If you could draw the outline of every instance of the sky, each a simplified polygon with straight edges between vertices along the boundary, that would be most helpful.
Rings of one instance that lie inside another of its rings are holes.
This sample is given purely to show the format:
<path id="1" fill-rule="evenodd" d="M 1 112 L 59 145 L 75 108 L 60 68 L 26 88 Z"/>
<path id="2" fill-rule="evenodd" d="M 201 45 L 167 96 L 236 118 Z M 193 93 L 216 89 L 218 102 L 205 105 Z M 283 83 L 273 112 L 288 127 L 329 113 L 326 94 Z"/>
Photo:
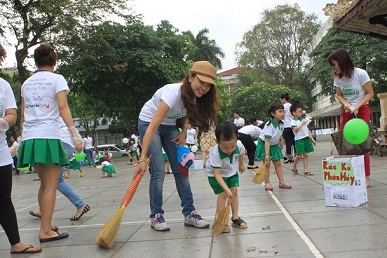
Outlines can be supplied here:
<path id="1" fill-rule="evenodd" d="M 241 42 L 244 34 L 253 28 L 253 26 L 259 23 L 261 18 L 262 12 L 267 9 L 273 9 L 276 5 L 297 3 L 303 11 L 309 14 L 313 13 L 317 15 L 319 21 L 323 23 L 329 18 L 323 14 L 322 10 L 327 3 L 336 3 L 338 0 L 242 0 L 238 1 L 212 0 L 197 0 L 189 3 L 183 0 L 132 0 L 131 4 L 135 13 L 143 15 L 144 24 L 149 25 L 155 25 L 159 24 L 161 20 L 168 20 L 174 27 L 179 29 L 180 32 L 189 30 L 195 35 L 201 30 L 205 28 L 209 29 L 208 37 L 216 41 L 217 44 L 225 54 L 225 58 L 222 59 L 223 71 L 231 69 L 237 66 L 235 62 L 235 47 L 237 43 Z M 8 55 L 2 67 L 11 67 L 15 65 L 14 51 L 14 47 L 5 45 Z"/>
<path id="2" fill-rule="evenodd" d="M 338 0 L 242 0 L 238 1 L 212 0 L 196 0 L 188 4 L 181 0 L 165 0 L 161 1 L 149 0 L 134 0 L 134 9 L 136 13 L 143 14 L 143 20 L 145 25 L 155 25 L 159 24 L 161 20 L 167 20 L 175 27 L 182 31 L 190 30 L 195 35 L 204 28 L 208 28 L 209 32 L 208 37 L 215 40 L 217 44 L 225 53 L 225 57 L 222 61 L 223 68 L 222 71 L 231 69 L 237 66 L 235 62 L 235 48 L 236 44 L 242 41 L 244 34 L 253 28 L 253 26 L 259 23 L 262 16 L 262 12 L 267 9 L 272 9 L 278 5 L 288 4 L 292 5 L 296 3 L 300 6 L 301 10 L 309 14 L 313 13 L 317 15 L 319 21 L 323 24 L 328 18 L 322 10 L 327 3 L 336 3 Z"/>

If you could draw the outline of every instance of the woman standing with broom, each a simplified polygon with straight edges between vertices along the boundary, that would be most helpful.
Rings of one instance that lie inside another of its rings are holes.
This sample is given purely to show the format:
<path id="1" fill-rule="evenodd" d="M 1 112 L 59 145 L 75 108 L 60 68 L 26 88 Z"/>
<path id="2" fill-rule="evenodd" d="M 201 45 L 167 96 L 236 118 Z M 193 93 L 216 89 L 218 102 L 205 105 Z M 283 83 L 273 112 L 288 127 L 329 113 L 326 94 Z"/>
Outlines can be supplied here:
<path id="1" fill-rule="evenodd" d="M 176 145 L 181 145 L 185 143 L 185 138 L 187 129 L 186 125 L 189 123 L 203 131 L 208 131 L 209 127 L 209 121 L 214 121 L 216 116 L 215 110 L 219 105 L 219 98 L 215 85 L 216 69 L 213 65 L 206 61 L 199 61 L 194 63 L 191 70 L 181 83 L 168 84 L 156 91 L 151 100 L 145 103 L 140 113 L 138 125 L 140 136 L 142 140 L 142 152 L 136 167 L 136 174 L 144 174 L 146 170 L 145 157 L 152 155 L 150 166 L 151 177 L 149 187 L 151 217 L 151 227 L 158 231 L 168 231 L 170 228 L 164 219 L 164 210 L 162 209 L 163 199 L 163 185 L 165 174 L 164 161 L 162 151 L 163 147 L 170 162 L 175 180 L 178 193 L 181 200 L 182 212 L 185 218 L 184 222 L 186 226 L 193 226 L 199 228 L 208 228 L 210 224 L 203 220 L 201 216 L 197 213 L 193 204 L 193 198 L 188 177 L 184 177 L 180 172 L 179 165 L 177 158 L 177 150 Z M 185 123 L 182 131 L 180 134 L 175 120 L 185 117 Z"/>

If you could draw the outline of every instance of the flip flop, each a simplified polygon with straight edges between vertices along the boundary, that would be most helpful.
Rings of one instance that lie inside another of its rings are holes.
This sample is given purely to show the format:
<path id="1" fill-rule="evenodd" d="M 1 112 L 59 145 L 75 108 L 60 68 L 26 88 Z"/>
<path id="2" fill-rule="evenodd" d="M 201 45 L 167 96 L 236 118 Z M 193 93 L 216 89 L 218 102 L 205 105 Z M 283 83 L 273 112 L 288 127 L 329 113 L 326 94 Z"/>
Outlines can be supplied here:
<path id="1" fill-rule="evenodd" d="M 308 172 L 304 172 L 304 175 L 308 176 L 315 175 L 311 172 L 307 171 Z"/>
<path id="2" fill-rule="evenodd" d="M 254 165 L 252 166 L 248 165 L 247 168 L 250 169 L 255 169 L 260 168 L 256 165 Z"/>
<path id="3" fill-rule="evenodd" d="M 294 168 L 291 169 L 294 175 L 298 175 L 299 174 L 298 169 L 292 169 Z"/>
<path id="4" fill-rule="evenodd" d="M 86 204 L 83 209 L 82 212 L 78 217 L 76 216 L 71 217 L 70 220 L 73 221 L 79 220 L 82 216 L 90 210 L 90 206 L 87 204 Z"/>
<path id="5" fill-rule="evenodd" d="M 41 215 L 36 214 L 34 211 L 29 211 L 29 214 L 35 217 L 40 218 L 41 218 Z"/>
<path id="6" fill-rule="evenodd" d="M 37 247 L 32 246 L 34 245 L 30 245 L 24 249 L 20 251 L 12 251 L 9 253 L 14 254 L 31 254 L 38 253 L 42 252 L 42 249 Z M 32 248 L 37 248 L 37 250 L 28 250 Z"/>
<path id="7" fill-rule="evenodd" d="M 39 239 L 40 243 L 44 243 L 58 240 L 64 239 L 68 237 L 70 235 L 67 233 L 61 233 L 55 232 L 59 235 L 57 236 L 43 239 Z"/>

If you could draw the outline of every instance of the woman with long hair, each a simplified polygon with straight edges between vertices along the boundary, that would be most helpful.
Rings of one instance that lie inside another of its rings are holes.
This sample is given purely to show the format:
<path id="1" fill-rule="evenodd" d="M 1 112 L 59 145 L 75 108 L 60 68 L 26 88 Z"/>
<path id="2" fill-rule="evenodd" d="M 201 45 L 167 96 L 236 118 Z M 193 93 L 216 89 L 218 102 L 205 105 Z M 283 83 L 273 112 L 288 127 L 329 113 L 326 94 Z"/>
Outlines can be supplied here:
<path id="1" fill-rule="evenodd" d="M 367 72 L 361 68 L 355 67 L 348 53 L 345 49 L 337 49 L 328 56 L 328 61 L 334 72 L 334 84 L 336 91 L 337 100 L 342 104 L 342 109 L 340 115 L 340 125 L 339 130 L 342 131 L 346 123 L 356 115 L 359 118 L 363 119 L 368 124 L 371 120 L 371 114 L 369 102 L 374 95 L 373 88 L 371 84 L 370 78 Z M 370 184 L 370 157 L 367 152 L 364 156 L 365 169 L 366 185 L 368 188 Z"/>
<path id="2" fill-rule="evenodd" d="M 164 219 L 164 210 L 162 209 L 163 199 L 163 185 L 165 174 L 164 162 L 162 150 L 163 147 L 168 157 L 175 180 L 178 193 L 181 200 L 182 212 L 185 218 L 184 221 L 186 226 L 193 226 L 199 228 L 208 228 L 210 224 L 203 220 L 201 216 L 197 213 L 193 203 L 193 198 L 188 177 L 183 176 L 180 172 L 179 163 L 177 159 L 177 145 L 184 145 L 188 122 L 203 131 L 208 131 L 212 121 L 216 118 L 215 110 L 219 105 L 219 98 L 215 84 L 216 70 L 214 66 L 206 61 L 199 61 L 194 63 L 191 71 L 187 74 L 182 83 L 168 84 L 157 90 L 153 96 L 143 107 L 139 116 L 138 128 L 142 142 L 142 152 L 136 167 L 136 174 L 140 173 L 144 175 L 146 168 L 145 157 L 152 155 L 150 166 L 151 177 L 149 187 L 151 217 L 151 227 L 158 231 L 166 231 L 170 230 Z M 181 133 L 176 125 L 176 119 L 185 118 L 183 129 Z"/>

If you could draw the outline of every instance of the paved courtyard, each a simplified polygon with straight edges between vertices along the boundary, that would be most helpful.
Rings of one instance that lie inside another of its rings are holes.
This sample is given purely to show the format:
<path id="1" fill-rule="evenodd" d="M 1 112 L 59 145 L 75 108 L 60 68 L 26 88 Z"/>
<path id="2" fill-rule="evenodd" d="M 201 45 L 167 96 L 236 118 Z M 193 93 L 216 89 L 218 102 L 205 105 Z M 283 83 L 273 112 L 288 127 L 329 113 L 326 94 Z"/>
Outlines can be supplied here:
<path id="1" fill-rule="evenodd" d="M 272 174 L 271 178 L 274 188 L 274 192 L 265 192 L 262 185 L 256 185 L 251 182 L 252 171 L 248 170 L 240 176 L 239 200 L 240 204 L 240 215 L 248 224 L 248 230 L 231 228 L 231 233 L 212 236 L 210 229 L 198 229 L 184 226 L 178 197 L 172 175 L 166 175 L 164 186 L 164 203 L 165 217 L 171 228 L 171 232 L 157 232 L 150 228 L 148 188 L 149 174 L 144 177 L 132 201 L 126 209 L 118 235 L 116 244 L 109 250 L 100 248 L 94 241 L 102 227 L 120 206 L 121 200 L 129 185 L 134 172 L 134 165 L 127 165 L 128 159 L 121 158 L 114 161 L 117 172 L 112 178 L 101 178 L 101 170 L 94 168 L 84 168 L 85 177 L 80 177 L 78 172 L 72 171 L 68 181 L 92 209 L 77 222 L 68 219 L 75 214 L 75 207 L 58 191 L 53 223 L 63 232 L 69 232 L 70 238 L 39 245 L 38 236 L 40 221 L 28 214 L 29 210 L 38 209 L 37 193 L 40 182 L 32 180 L 38 177 L 34 173 L 13 177 L 13 199 L 18 218 L 21 237 L 23 242 L 41 246 L 44 250 L 41 254 L 25 255 L 12 255 L 19 257 L 94 257 L 162 257 L 278 257 L 387 257 L 387 157 L 371 156 L 371 187 L 367 189 L 369 202 L 359 207 L 353 208 L 325 207 L 321 162 L 323 158 L 331 155 L 331 141 L 321 139 L 310 156 L 310 170 L 316 174 L 314 176 L 292 175 L 290 164 L 283 164 L 285 180 L 293 185 L 293 189 L 289 190 L 278 189 L 278 178 Z M 212 223 L 215 215 L 216 198 L 207 181 L 205 170 L 190 170 L 190 180 L 197 210 L 205 219 Z M 8 241 L 3 231 L 0 231 L 0 257 L 10 257 Z"/>

